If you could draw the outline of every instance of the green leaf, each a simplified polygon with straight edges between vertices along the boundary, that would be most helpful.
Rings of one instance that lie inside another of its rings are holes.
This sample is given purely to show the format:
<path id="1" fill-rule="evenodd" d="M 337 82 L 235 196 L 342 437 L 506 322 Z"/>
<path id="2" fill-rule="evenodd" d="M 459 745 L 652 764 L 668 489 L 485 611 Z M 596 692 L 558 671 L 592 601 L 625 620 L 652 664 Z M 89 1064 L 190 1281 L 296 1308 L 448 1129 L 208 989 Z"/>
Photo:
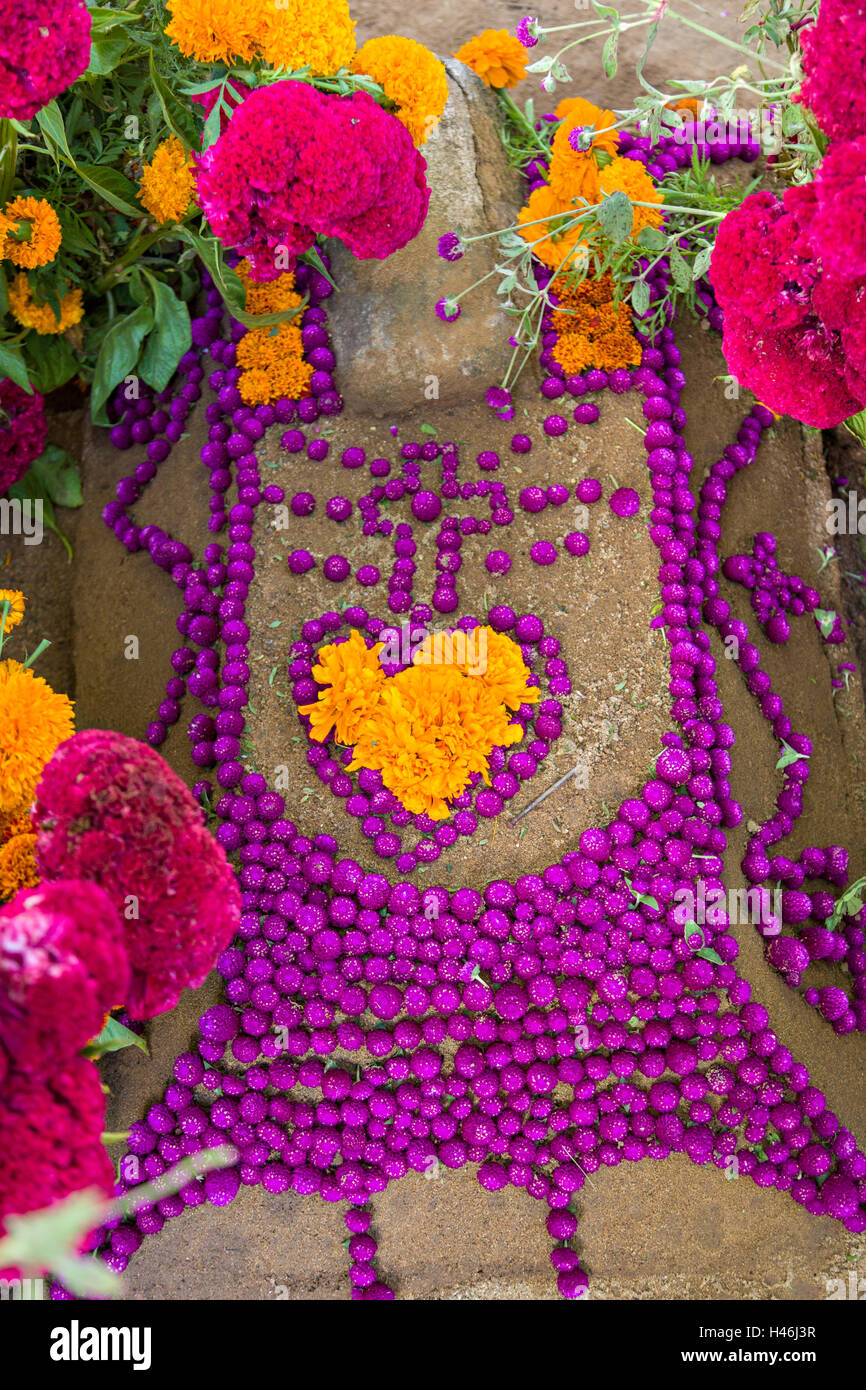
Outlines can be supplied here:
<path id="1" fill-rule="evenodd" d="M 53 100 L 37 112 L 36 119 L 45 137 L 58 149 L 62 152 L 68 162 L 74 165 L 74 161 L 68 144 L 63 117 L 56 100 Z"/>
<path id="2" fill-rule="evenodd" d="M 318 247 L 315 245 L 306 253 L 305 257 L 321 275 L 322 274 L 335 291 L 339 292 L 339 288 L 322 261 L 321 255 Z"/>
<path id="3" fill-rule="evenodd" d="M 616 244 L 623 242 L 630 234 L 633 222 L 633 211 L 630 200 L 623 190 L 615 190 L 612 194 L 606 196 L 598 206 L 597 217 L 603 234 Z"/>
<path id="4" fill-rule="evenodd" d="M 527 66 L 526 72 L 531 73 L 547 73 L 553 65 L 554 59 L 553 55 L 545 55 Z"/>
<path id="5" fill-rule="evenodd" d="M 720 966 L 724 965 L 724 962 L 717 952 L 711 948 L 707 947 L 702 947 L 695 953 L 700 957 L 712 963 Z"/>
<path id="6" fill-rule="evenodd" d="M 31 384 L 29 372 L 19 347 L 0 342 L 0 378 L 7 377 L 32 395 L 33 388 Z"/>
<path id="7" fill-rule="evenodd" d="M 669 252 L 669 261 L 671 273 L 675 286 L 682 291 L 688 290 L 693 283 L 692 274 L 683 256 L 675 246 L 671 246 Z"/>
<path id="8" fill-rule="evenodd" d="M 4 1268 L 17 1268 L 30 1275 L 50 1272 L 60 1277 L 71 1291 L 83 1297 L 93 1294 L 108 1295 L 119 1292 L 120 1278 L 92 1255 L 79 1256 L 78 1251 L 86 1235 L 104 1220 L 110 1209 L 96 1188 L 73 1193 L 45 1208 L 19 1216 L 9 1215 L 5 1222 L 7 1234 L 0 1240 L 0 1257 Z"/>
<path id="9" fill-rule="evenodd" d="M 140 1036 L 120 1023 L 117 1019 L 109 1016 L 101 1033 L 82 1049 L 82 1055 L 93 1061 L 107 1053 L 118 1051 L 131 1046 L 135 1046 L 147 1054 L 148 1050 L 145 1040 Z"/>
<path id="10" fill-rule="evenodd" d="M 191 331 L 189 310 L 168 285 L 145 272 L 153 293 L 154 326 L 146 342 L 139 361 L 138 370 L 143 379 L 158 392 L 165 390 L 173 376 L 181 357 L 191 346 Z"/>
<path id="11" fill-rule="evenodd" d="M 71 455 L 65 450 L 54 444 L 49 444 L 32 465 L 32 470 L 40 481 L 51 500 L 56 505 L 71 508 L 76 508 L 82 505 L 83 500 L 80 471 Z"/>
<path id="12" fill-rule="evenodd" d="M 602 55 L 602 62 L 606 76 L 611 79 L 616 73 L 618 66 L 617 52 L 618 46 L 618 32 L 615 30 L 609 34 L 605 42 Z"/>
<path id="13" fill-rule="evenodd" d="M 837 616 L 836 611 L 817 608 L 813 610 L 813 616 L 817 622 L 822 635 L 825 639 L 830 636 L 834 628 Z"/>
<path id="14" fill-rule="evenodd" d="M 659 252 L 664 250 L 668 243 L 668 238 L 660 229 L 646 225 L 639 233 L 637 239 L 637 243 L 649 250 Z"/>
<path id="15" fill-rule="evenodd" d="M 116 169 L 99 165 L 77 164 L 73 160 L 73 166 L 81 178 L 108 203 L 118 211 L 128 216 L 139 219 L 143 216 L 143 211 L 136 201 L 137 191 L 135 185 Z"/>
<path id="16" fill-rule="evenodd" d="M 67 538 L 57 524 L 51 499 L 34 466 L 9 489 L 9 496 L 24 501 L 28 500 L 41 503 L 43 524 L 58 536 L 67 552 L 68 558 L 72 560 L 72 548 Z"/>
<path id="17" fill-rule="evenodd" d="M 62 335 L 42 335 L 30 334 L 26 340 L 29 358 L 34 364 L 32 371 L 32 383 L 35 389 L 46 395 L 68 382 L 79 371 L 79 360 L 66 340 Z"/>
<path id="18" fill-rule="evenodd" d="M 215 238 L 206 237 L 187 226 L 178 226 L 174 231 L 173 235 L 193 247 L 204 263 L 220 291 L 232 316 L 247 326 L 253 328 L 266 327 L 290 320 L 302 311 L 307 302 L 308 295 L 304 297 L 299 307 L 275 313 L 258 315 L 247 313 L 244 307 L 245 296 L 242 284 L 237 274 L 226 265 L 223 259 L 221 246 Z"/>
<path id="19" fill-rule="evenodd" d="M 785 740 L 781 740 L 783 747 L 783 752 L 775 766 L 777 770 L 781 770 L 809 755 L 796 752 Z"/>
<path id="20" fill-rule="evenodd" d="M 90 60 L 85 76 L 105 76 L 112 72 L 121 62 L 130 45 L 127 37 L 117 38 L 97 37 L 92 38 Z"/>
<path id="21" fill-rule="evenodd" d="M 646 313 L 649 307 L 650 299 L 650 292 L 649 287 L 644 280 L 638 279 L 632 284 L 631 298 L 632 306 L 635 313 L 639 315 Z"/>
<path id="22" fill-rule="evenodd" d="M 712 247 L 708 246 L 701 249 L 695 257 L 692 269 L 692 276 L 694 281 L 700 280 L 706 273 L 710 265 L 712 254 Z"/>
<path id="23" fill-rule="evenodd" d="M 171 90 L 156 68 L 152 51 L 149 57 L 149 67 L 150 77 L 167 125 L 172 132 L 188 149 L 197 146 L 199 138 L 195 121 L 191 111 L 185 107 Z M 212 80 L 207 86 L 211 88 L 214 84 Z"/>
<path id="24" fill-rule="evenodd" d="M 96 424 L 107 424 L 104 406 L 114 388 L 130 373 L 137 363 L 142 341 L 152 327 L 153 315 L 150 305 L 140 305 L 129 314 L 113 323 L 104 336 L 95 367 L 91 395 L 91 416 Z"/>

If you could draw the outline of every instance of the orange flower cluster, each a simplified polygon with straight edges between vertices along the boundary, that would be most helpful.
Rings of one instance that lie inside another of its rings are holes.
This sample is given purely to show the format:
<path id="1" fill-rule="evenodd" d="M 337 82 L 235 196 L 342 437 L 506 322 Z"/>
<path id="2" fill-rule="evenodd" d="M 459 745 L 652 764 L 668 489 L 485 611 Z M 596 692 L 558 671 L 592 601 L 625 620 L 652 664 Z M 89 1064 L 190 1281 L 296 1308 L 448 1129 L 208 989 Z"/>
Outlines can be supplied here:
<path id="1" fill-rule="evenodd" d="M 308 393 L 313 370 L 303 357 L 300 314 L 275 325 L 248 330 L 237 346 L 236 364 L 243 369 L 238 382 L 238 389 L 245 403 L 252 406 L 267 403 L 282 397 L 296 399 Z M 245 287 L 245 309 L 252 314 L 269 314 L 300 307 L 303 301 L 296 292 L 293 272 L 286 272 L 273 281 L 259 282 L 250 279 L 250 265 L 243 260 L 236 269 Z"/>
<path id="2" fill-rule="evenodd" d="M 509 711 L 539 700 L 538 688 L 526 685 L 528 673 L 519 647 L 507 637 L 488 628 L 477 630 L 471 658 L 464 634 L 434 634 L 414 654 L 413 665 L 388 679 L 379 663 L 380 644 L 368 650 L 361 635 L 353 630 L 348 641 L 322 648 L 313 675 L 320 684 L 327 684 L 316 702 L 299 708 L 311 721 L 311 738 L 324 743 L 333 730 L 339 742 L 354 744 L 354 756 L 348 770 L 363 768 L 381 771 L 384 784 L 408 811 L 427 814 L 436 821 L 450 815 L 449 801 L 464 790 L 475 772 L 488 781 L 488 755 L 494 746 L 508 746 L 521 740 L 522 728 L 511 720 Z"/>
<path id="3" fill-rule="evenodd" d="M 518 85 L 526 76 L 527 51 L 516 37 L 504 29 L 498 30 L 486 29 L 466 42 L 453 55 L 475 72 L 488 86 L 496 88 L 509 88 Z"/>
<path id="4" fill-rule="evenodd" d="M 553 316 L 553 327 L 559 336 L 552 351 L 554 359 L 569 376 L 593 368 L 608 371 L 637 364 L 640 359 L 640 347 L 633 333 L 631 315 L 626 303 L 614 304 L 614 288 L 612 275 L 608 272 L 598 278 L 587 278 L 572 287 L 562 278 L 555 279 L 551 287 L 560 304 Z"/>
<path id="5" fill-rule="evenodd" d="M 0 819 L 0 902 L 11 899 L 20 888 L 37 886 L 40 881 L 35 859 L 36 836 L 27 813 L 14 821 Z"/>
<path id="6" fill-rule="evenodd" d="M 660 227 L 662 197 L 641 163 L 618 156 L 619 135 L 611 128 L 615 122 L 614 114 L 579 97 L 561 101 L 555 112 L 561 120 L 552 143 L 548 183 L 536 188 L 518 215 L 519 233 L 532 247 L 534 254 L 552 269 L 561 274 L 584 267 L 593 243 L 589 220 L 571 221 L 584 203 L 594 205 L 617 190 L 625 192 L 632 204 L 631 239 L 636 239 L 643 226 Z M 595 133 L 587 150 L 575 150 L 569 141 L 574 132 L 591 128 Z"/>

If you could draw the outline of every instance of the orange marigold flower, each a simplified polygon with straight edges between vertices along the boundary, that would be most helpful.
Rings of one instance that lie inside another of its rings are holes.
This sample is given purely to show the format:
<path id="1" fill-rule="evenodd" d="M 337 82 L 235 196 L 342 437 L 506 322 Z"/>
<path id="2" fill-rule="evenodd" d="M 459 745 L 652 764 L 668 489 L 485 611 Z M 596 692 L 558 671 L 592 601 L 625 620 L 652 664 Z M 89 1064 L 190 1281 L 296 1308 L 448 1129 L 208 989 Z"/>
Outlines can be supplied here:
<path id="1" fill-rule="evenodd" d="M 644 227 L 658 228 L 662 222 L 662 207 L 663 197 L 650 176 L 639 162 L 618 156 L 602 169 L 599 176 L 599 184 L 602 194 L 609 195 L 618 189 L 625 192 L 633 206 L 633 220 L 630 236 L 634 241 Z M 651 208 L 635 206 L 636 203 L 650 203 L 657 205 Z"/>
<path id="2" fill-rule="evenodd" d="M 295 292 L 295 277 L 293 271 L 286 271 L 273 280 L 261 282 L 251 278 L 251 268 L 249 262 L 243 259 L 236 268 L 236 272 L 241 280 L 245 291 L 245 308 L 249 313 L 260 314 L 282 312 L 290 308 L 300 307 L 303 299 Z"/>
<path id="3" fill-rule="evenodd" d="M 0 744 L 0 816 L 21 816 L 27 810 L 44 766 L 60 743 L 70 737 L 74 730 L 73 705 L 66 695 L 54 692 L 44 679 L 15 660 L 0 661 L 0 728 L 4 732 Z"/>
<path id="4" fill-rule="evenodd" d="M 640 359 L 640 347 L 634 334 L 630 312 L 625 302 L 614 305 L 614 288 L 612 275 L 608 272 L 601 276 L 588 277 L 576 285 L 569 285 L 565 279 L 557 278 L 550 287 L 560 303 L 552 319 L 553 330 L 559 335 L 552 352 L 555 361 L 571 376 L 593 367 L 608 371 L 637 364 Z"/>
<path id="5" fill-rule="evenodd" d="M 164 32 L 186 56 L 207 64 L 219 62 L 231 65 L 237 58 L 248 64 L 256 55 L 256 37 L 261 28 L 261 3 L 257 0 L 246 0 L 241 4 L 236 0 L 167 0 L 167 8 L 172 17 Z"/>
<path id="6" fill-rule="evenodd" d="M 510 88 L 519 84 L 526 76 L 527 51 L 515 36 L 505 29 L 496 30 L 486 29 L 469 40 L 457 50 L 454 56 L 470 68 L 489 86 L 497 88 Z"/>
<path id="7" fill-rule="evenodd" d="M 0 614 L 2 614 L 4 603 L 8 602 L 10 606 L 4 621 L 0 621 L 0 636 L 4 637 L 22 621 L 25 612 L 26 600 L 21 591 L 8 589 L 0 589 Z"/>
<path id="8" fill-rule="evenodd" d="M 181 221 L 188 209 L 193 196 L 195 186 L 193 162 L 177 136 L 171 136 L 158 146 L 150 162 L 144 165 L 139 188 L 139 200 L 159 225 Z"/>
<path id="9" fill-rule="evenodd" d="M 422 145 L 433 132 L 443 112 L 448 96 L 447 80 L 444 65 L 430 50 L 414 40 L 400 36 L 388 35 L 368 40 L 356 54 L 352 62 L 353 71 L 368 76 L 381 85 L 387 98 L 395 104 L 397 117 L 407 128 L 416 146 Z"/>
<path id="10" fill-rule="evenodd" d="M 38 268 L 54 260 L 62 240 L 61 226 L 55 210 L 47 201 L 33 197 L 18 197 L 5 205 L 4 218 L 9 225 L 5 227 L 0 248 L 0 258 L 10 260 L 20 267 L 27 269 Z"/>
<path id="11" fill-rule="evenodd" d="M 303 358 L 301 330 L 293 319 L 273 327 L 248 330 L 237 346 L 236 364 L 243 369 L 238 382 L 238 389 L 246 404 L 262 404 L 281 397 L 296 399 L 308 394 L 313 369 Z"/>
<path id="12" fill-rule="evenodd" d="M 320 0 L 286 0 L 278 6 L 271 0 L 260 1 L 261 18 L 256 30 L 258 48 L 262 57 L 273 66 L 295 71 L 309 66 L 312 76 L 329 77 L 350 64 L 356 49 L 355 26 L 350 14 L 348 0 L 329 0 L 323 5 Z"/>
<path id="13" fill-rule="evenodd" d="M 464 675 L 452 664 L 433 666 L 414 665 L 386 681 L 373 716 L 366 722 L 356 743 L 351 770 L 362 767 L 381 771 L 384 785 L 412 813 L 426 812 L 434 819 L 443 819 L 451 813 L 447 803 L 465 789 L 473 773 L 479 773 L 489 782 L 487 756 L 494 745 L 507 746 L 523 738 L 521 726 L 511 723 L 503 706 L 497 703 L 482 681 Z"/>
<path id="14" fill-rule="evenodd" d="M 51 305 L 36 298 L 32 293 L 26 274 L 20 271 L 10 286 L 8 293 L 10 310 L 13 316 L 22 326 L 32 329 L 41 335 L 59 335 L 82 320 L 84 312 L 81 288 L 73 288 L 60 298 L 60 316 L 58 317 Z"/>
<path id="15" fill-rule="evenodd" d="M 600 108 L 581 98 L 567 98 L 560 102 L 555 113 L 561 120 L 551 146 L 551 160 L 548 178 L 551 187 L 561 200 L 566 201 L 573 197 L 582 197 L 591 202 L 598 201 L 599 164 L 596 158 L 597 153 L 607 157 L 615 156 L 619 142 L 618 132 L 609 128 L 616 124 L 613 112 Z M 593 137 L 590 148 L 585 152 L 572 148 L 570 137 L 577 129 L 592 127 L 599 133 Z"/>
<path id="16" fill-rule="evenodd" d="M 277 325 L 248 330 L 237 346 L 236 364 L 243 369 L 237 386 L 246 405 L 266 404 L 280 397 L 296 399 L 308 393 L 313 368 L 304 359 L 299 315 Z M 243 260 L 236 269 L 245 287 L 245 309 L 254 314 L 275 313 L 302 306 L 303 301 L 294 288 L 294 272 L 286 272 L 272 281 L 260 282 L 251 279 L 249 262 Z"/>
<path id="17" fill-rule="evenodd" d="M 300 713 L 310 716 L 310 737 L 324 743 L 333 731 L 339 744 L 354 745 L 362 728 L 376 709 L 386 680 L 379 658 L 383 643 L 368 649 L 360 632 L 353 628 L 347 641 L 327 645 L 319 650 L 317 663 L 312 669 L 313 678 L 325 688 L 314 703 L 299 707 Z"/>
<path id="18" fill-rule="evenodd" d="M 13 836 L 0 846 L 0 901 L 10 899 L 20 888 L 37 886 L 40 881 L 35 858 L 36 836 L 33 831 Z"/>
<path id="19" fill-rule="evenodd" d="M 534 254 L 546 264 L 556 271 L 582 263 L 588 254 L 586 222 L 577 221 L 569 225 L 568 219 L 581 210 L 563 202 L 555 195 L 548 185 L 543 185 L 533 191 L 525 207 L 518 212 L 519 233 L 532 247 Z"/>

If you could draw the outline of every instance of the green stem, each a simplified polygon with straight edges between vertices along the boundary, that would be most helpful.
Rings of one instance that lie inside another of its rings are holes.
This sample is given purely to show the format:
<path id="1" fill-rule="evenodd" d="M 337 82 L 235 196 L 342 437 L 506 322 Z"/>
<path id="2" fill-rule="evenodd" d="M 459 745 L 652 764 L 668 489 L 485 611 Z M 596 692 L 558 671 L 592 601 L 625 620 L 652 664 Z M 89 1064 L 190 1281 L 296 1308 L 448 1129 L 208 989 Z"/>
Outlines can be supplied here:
<path id="1" fill-rule="evenodd" d="M 5 205 L 11 198 L 13 189 L 18 147 L 18 137 L 12 120 L 3 118 L 0 122 L 0 204 Z"/>
<path id="2" fill-rule="evenodd" d="M 767 62 L 783 71 L 787 71 L 787 65 L 765 55 L 759 55 L 745 45 L 739 43 L 711 30 L 695 21 L 689 19 L 674 11 L 668 10 L 670 17 L 723 45 L 735 50 L 758 62 Z"/>
<path id="3" fill-rule="evenodd" d="M 170 237 L 171 227 L 161 226 L 148 233 L 140 233 L 118 260 L 113 263 L 97 283 L 93 292 L 97 295 L 103 294 L 118 281 L 123 272 L 133 264 L 156 242 Z M 197 215 L 197 209 L 190 212 L 176 225 L 181 226 L 185 225 Z"/>

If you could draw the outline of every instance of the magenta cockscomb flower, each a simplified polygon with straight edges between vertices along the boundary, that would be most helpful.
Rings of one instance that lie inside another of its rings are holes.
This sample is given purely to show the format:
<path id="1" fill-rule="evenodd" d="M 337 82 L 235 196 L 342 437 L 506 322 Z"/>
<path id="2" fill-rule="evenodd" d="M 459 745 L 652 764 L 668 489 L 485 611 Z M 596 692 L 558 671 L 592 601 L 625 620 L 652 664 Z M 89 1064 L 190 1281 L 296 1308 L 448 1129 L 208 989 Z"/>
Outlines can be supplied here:
<path id="1" fill-rule="evenodd" d="M 287 80 L 256 89 L 238 107 L 224 133 L 198 160 L 197 189 L 201 205 L 219 239 L 248 258 L 258 279 L 273 279 L 285 269 L 284 256 L 296 256 L 311 247 L 317 234 L 340 238 L 357 257 L 383 259 L 407 244 L 422 228 L 429 201 L 425 164 L 405 127 L 364 92 L 356 91 L 346 97 L 324 94 L 304 82 Z"/>
<path id="2" fill-rule="evenodd" d="M 436 303 L 435 310 L 437 317 L 441 320 L 447 322 L 451 322 L 457 319 L 460 315 L 461 311 L 460 306 L 456 299 L 452 297 L 444 297 Z"/>
<path id="3" fill-rule="evenodd" d="M 83 0 L 61 0 L 57 3 L 49 3 L 45 0 L 20 0 L 0 15 L 0 117 L 28 121 L 44 106 L 73 83 L 88 66 L 91 46 L 91 17 Z"/>
<path id="4" fill-rule="evenodd" d="M 43 450 L 46 434 L 46 424 L 44 414 L 44 398 L 37 392 L 28 393 L 7 377 L 0 381 L 0 497 L 5 496 L 11 486 L 20 479 Z"/>
<path id="5" fill-rule="evenodd" d="M 105 1014 L 126 1000 L 129 981 L 129 968 L 119 916 L 105 893 L 93 883 L 65 880 L 20 890 L 0 911 L 0 1051 L 5 1053 L 11 1066 L 21 1071 L 42 1072 L 64 1063 L 100 1032 Z"/>
<path id="6" fill-rule="evenodd" d="M 862 299 L 864 279 L 823 272 L 824 244 L 813 231 L 818 203 L 817 183 L 788 188 L 780 201 L 769 191 L 752 194 L 719 225 L 709 276 L 724 316 L 723 349 L 728 367 L 737 378 L 778 414 L 789 414 L 816 428 L 832 427 L 861 409 L 866 401 L 866 332 L 858 306 Z M 829 207 L 838 199 L 835 180 L 824 189 Z M 860 246 L 860 238 L 853 229 L 853 248 Z M 831 261 L 838 263 L 838 253 L 831 254 Z M 836 235 L 844 241 L 844 227 Z M 852 253 L 852 269 L 858 257 Z"/>
<path id="7" fill-rule="evenodd" d="M 0 1150 L 4 1157 L 0 1170 L 0 1235 L 5 1231 L 7 1218 L 45 1208 L 78 1191 L 93 1187 L 108 1197 L 112 1193 L 114 1178 L 113 1167 L 101 1138 L 104 1127 L 105 1099 L 95 1063 L 75 1056 L 62 1066 L 51 1067 L 39 1076 L 12 1070 L 0 1086 Z M 0 1275 L 14 1275 L 16 1271 L 5 1269 Z"/>
<path id="8" fill-rule="evenodd" d="M 134 1019 L 148 1018 L 176 1005 L 183 989 L 200 985 L 234 935 L 242 906 L 236 880 L 220 846 L 203 825 L 201 811 L 188 788 L 155 751 L 144 744 L 117 733 L 87 729 L 62 743 L 46 766 L 37 790 L 33 821 L 37 831 L 37 863 L 43 879 L 82 878 L 102 886 L 119 913 L 132 974 L 126 1008 Z"/>
<path id="9" fill-rule="evenodd" d="M 866 88 L 863 81 L 863 70 L 866 59 L 866 7 L 850 0 L 821 0 L 817 21 L 800 30 L 804 79 L 800 92 L 794 99 L 810 108 L 823 131 L 831 141 L 851 140 L 866 133 Z"/>

